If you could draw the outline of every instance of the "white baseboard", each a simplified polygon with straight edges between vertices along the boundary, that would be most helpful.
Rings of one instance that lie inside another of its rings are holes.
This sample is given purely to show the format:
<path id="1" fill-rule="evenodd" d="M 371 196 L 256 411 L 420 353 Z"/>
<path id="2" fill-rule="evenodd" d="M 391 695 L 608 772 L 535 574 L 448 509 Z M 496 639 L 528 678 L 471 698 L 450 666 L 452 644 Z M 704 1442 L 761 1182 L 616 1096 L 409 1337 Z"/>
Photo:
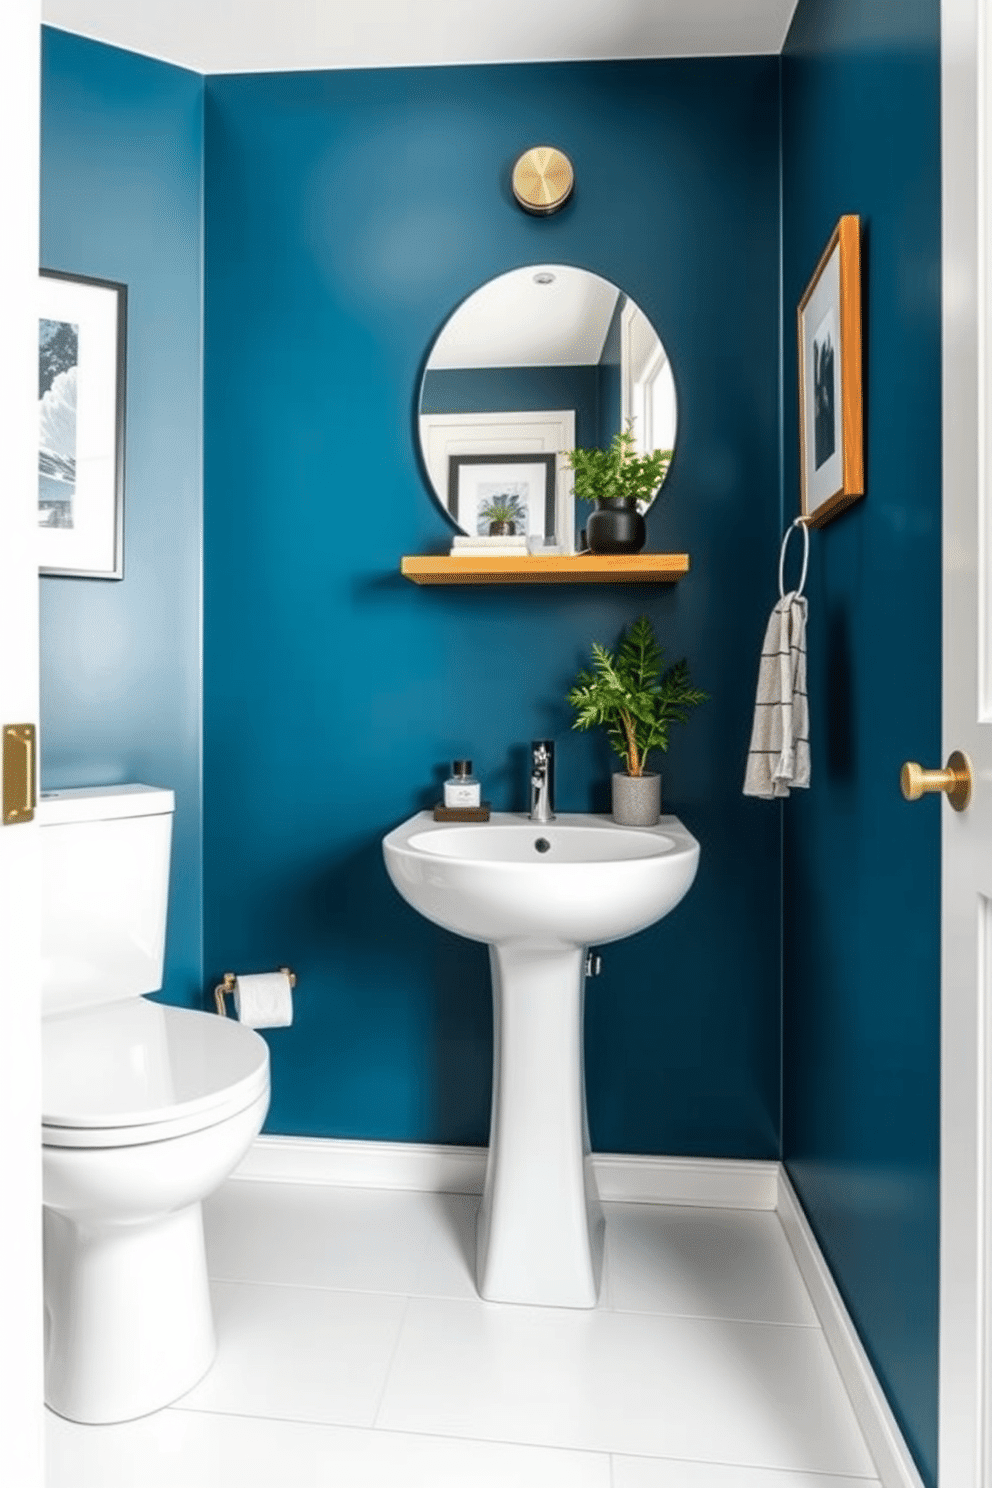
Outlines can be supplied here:
<path id="1" fill-rule="evenodd" d="M 482 1194 L 488 1149 L 482 1147 L 358 1141 L 265 1135 L 258 1137 L 235 1173 L 234 1178 L 343 1186 Z M 773 1210 L 777 1201 L 778 1162 L 662 1157 L 598 1153 L 591 1156 L 600 1196 L 609 1202 L 674 1203 L 698 1206 Z"/>
<path id="2" fill-rule="evenodd" d="M 783 1166 L 779 1166 L 777 1213 L 805 1283 L 884 1488 L 921 1488 L 925 1487 L 801 1205 Z"/>
<path id="3" fill-rule="evenodd" d="M 884 1488 L 925 1488 L 789 1178 L 780 1162 L 594 1154 L 592 1160 L 600 1196 L 608 1202 L 656 1203 L 776 1211 L 806 1285 Z M 257 1139 L 232 1177 L 236 1179 L 475 1194 L 483 1191 L 487 1148 L 359 1141 L 262 1135 Z"/>
<path id="4" fill-rule="evenodd" d="M 772 1211 L 776 1207 L 778 1162 L 770 1161 L 667 1157 L 596 1153 L 591 1157 L 600 1197 L 607 1201 L 634 1203 L 665 1203 L 704 1207 L 723 1207 Z"/>
<path id="5" fill-rule="evenodd" d="M 354 1187 L 482 1194 L 487 1148 L 470 1146 L 450 1146 L 268 1135 L 258 1136 L 234 1174 L 234 1178 Z"/>

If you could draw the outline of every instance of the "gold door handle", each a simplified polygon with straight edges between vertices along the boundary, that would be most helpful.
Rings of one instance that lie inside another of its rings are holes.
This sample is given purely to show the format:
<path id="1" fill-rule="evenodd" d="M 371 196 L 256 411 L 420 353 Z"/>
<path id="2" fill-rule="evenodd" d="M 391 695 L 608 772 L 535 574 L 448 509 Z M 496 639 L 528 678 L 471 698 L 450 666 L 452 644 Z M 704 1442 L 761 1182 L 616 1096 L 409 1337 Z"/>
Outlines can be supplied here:
<path id="1" fill-rule="evenodd" d="M 2 822 L 4 826 L 27 822 L 33 819 L 36 800 L 35 724 L 4 725 L 0 750 L 2 757 Z"/>
<path id="2" fill-rule="evenodd" d="M 945 769 L 927 770 L 914 762 L 907 762 L 902 767 L 900 777 L 901 792 L 907 801 L 916 801 L 924 794 L 934 792 L 945 792 L 949 803 L 956 811 L 964 811 L 970 803 L 972 791 L 972 772 L 969 758 L 959 750 L 950 754 Z"/>

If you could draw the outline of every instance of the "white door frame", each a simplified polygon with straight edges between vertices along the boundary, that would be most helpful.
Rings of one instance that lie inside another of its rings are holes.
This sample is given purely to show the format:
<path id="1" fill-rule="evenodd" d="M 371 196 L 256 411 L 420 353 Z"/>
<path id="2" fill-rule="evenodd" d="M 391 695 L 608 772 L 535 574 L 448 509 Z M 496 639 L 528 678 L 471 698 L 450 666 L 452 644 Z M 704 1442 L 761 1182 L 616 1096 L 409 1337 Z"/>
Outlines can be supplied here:
<path id="1" fill-rule="evenodd" d="M 40 0 L 8 0 L 0 6 L 0 199 L 6 208 L 0 240 L 0 615 L 0 724 L 38 722 L 37 433 L 37 284 L 38 280 Z M 42 1482 L 42 1357 L 40 1101 L 40 1029 L 38 977 L 38 830 L 35 823 L 0 826 L 0 996 L 3 1002 L 3 1036 L 0 1040 L 0 1130 L 3 1134 L 3 1260 L 0 1269 L 0 1342 L 3 1385 L 0 1391 L 0 1482 L 39 1488 Z"/>
<path id="2" fill-rule="evenodd" d="M 992 1024 L 987 1001 L 992 978 L 992 642 L 987 618 L 992 612 L 992 495 L 989 491 L 990 378 L 992 353 L 989 195 L 989 80 L 992 62 L 985 0 L 941 0 L 943 454 L 943 754 L 961 748 L 972 757 L 976 777 L 973 805 L 962 815 L 942 806 L 942 889 L 939 1474 L 940 1488 L 989 1488 L 992 1465 L 990 1402 L 990 1236 L 989 1110 L 992 1105 Z"/>

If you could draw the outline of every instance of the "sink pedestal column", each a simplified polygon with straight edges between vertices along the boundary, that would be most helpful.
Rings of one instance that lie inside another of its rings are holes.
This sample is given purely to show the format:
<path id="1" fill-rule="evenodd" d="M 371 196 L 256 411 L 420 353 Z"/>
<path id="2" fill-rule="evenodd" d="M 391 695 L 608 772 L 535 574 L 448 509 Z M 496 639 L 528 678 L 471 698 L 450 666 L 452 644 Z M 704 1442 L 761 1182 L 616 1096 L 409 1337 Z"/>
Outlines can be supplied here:
<path id="1" fill-rule="evenodd" d="M 596 1304 L 602 1261 L 604 1222 L 590 1160 L 583 1059 L 584 948 L 512 943 L 490 946 L 494 1011 L 494 1065 L 490 1140 L 484 1191 L 477 1228 L 477 1279 L 480 1295 L 487 1300 L 540 1305 L 590 1308 Z"/>

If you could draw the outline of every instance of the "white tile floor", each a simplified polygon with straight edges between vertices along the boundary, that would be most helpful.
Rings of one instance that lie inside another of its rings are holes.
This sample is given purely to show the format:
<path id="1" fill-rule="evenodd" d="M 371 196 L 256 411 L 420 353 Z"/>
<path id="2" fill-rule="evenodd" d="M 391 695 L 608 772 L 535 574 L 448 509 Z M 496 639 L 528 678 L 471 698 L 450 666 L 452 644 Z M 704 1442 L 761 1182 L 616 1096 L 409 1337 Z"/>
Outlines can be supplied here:
<path id="1" fill-rule="evenodd" d="M 219 1350 L 212 1372 L 174 1407 L 121 1427 L 82 1427 L 47 1414 L 47 1488 L 498 1488 L 879 1488 L 874 1468 L 777 1217 L 773 1213 L 608 1203 L 606 1257 L 600 1306 L 588 1312 L 486 1304 L 475 1293 L 472 1270 L 476 1197 L 229 1181 L 205 1208 Z"/>

